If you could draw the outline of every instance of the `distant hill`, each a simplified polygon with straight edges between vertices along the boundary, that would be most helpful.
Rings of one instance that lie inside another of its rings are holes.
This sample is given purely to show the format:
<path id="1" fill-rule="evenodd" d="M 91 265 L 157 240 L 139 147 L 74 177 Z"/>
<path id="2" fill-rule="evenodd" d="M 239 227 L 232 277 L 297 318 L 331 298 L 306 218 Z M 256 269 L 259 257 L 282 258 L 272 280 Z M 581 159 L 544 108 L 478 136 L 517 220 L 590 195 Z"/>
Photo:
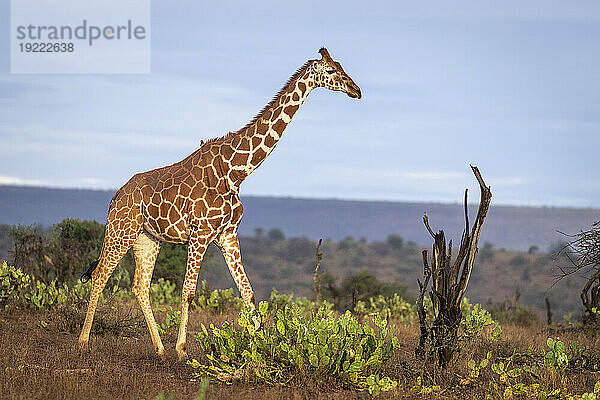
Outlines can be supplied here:
<path id="1" fill-rule="evenodd" d="M 240 229 L 241 235 L 253 235 L 255 228 L 281 228 L 288 237 L 327 238 L 337 241 L 346 237 L 365 238 L 369 241 L 383 240 L 391 233 L 398 233 L 406 240 L 429 246 L 431 241 L 422 223 L 422 214 L 427 212 L 433 229 L 444 229 L 447 235 L 458 241 L 464 224 L 462 206 L 458 204 L 449 204 L 367 201 L 325 200 L 250 196 L 241 196 L 246 210 Z M 493 201 L 481 237 L 481 242 L 491 242 L 495 247 L 516 250 L 526 250 L 533 245 L 544 251 L 553 244 L 565 238 L 556 231 L 571 233 L 587 228 L 594 222 L 600 219 L 600 209 L 537 207 L 493 206 Z M 114 193 L 109 191 L 6 186 L 0 186 L 0 224 L 28 224 L 37 223 L 48 226 L 68 217 L 105 223 L 108 205 Z M 476 209 L 472 206 L 470 212 L 473 220 Z"/>

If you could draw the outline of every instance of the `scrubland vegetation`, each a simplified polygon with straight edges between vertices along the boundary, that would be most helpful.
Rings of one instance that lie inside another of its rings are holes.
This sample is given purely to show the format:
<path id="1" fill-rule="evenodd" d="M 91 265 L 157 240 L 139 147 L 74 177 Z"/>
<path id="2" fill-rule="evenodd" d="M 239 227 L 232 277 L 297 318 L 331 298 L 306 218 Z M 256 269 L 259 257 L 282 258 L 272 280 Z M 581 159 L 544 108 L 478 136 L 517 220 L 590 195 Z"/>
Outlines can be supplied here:
<path id="1" fill-rule="evenodd" d="M 190 318 L 188 349 L 191 361 L 179 364 L 174 349 L 179 321 L 179 292 L 185 257 L 185 246 L 163 246 L 151 290 L 151 300 L 168 355 L 165 363 L 155 356 L 142 313 L 128 287 L 133 261 L 125 258 L 104 292 L 93 327 L 89 354 L 79 355 L 76 338 L 83 323 L 90 284 L 76 281 L 88 261 L 97 257 L 102 234 L 101 224 L 66 220 L 43 235 L 31 228 L 13 229 L 13 249 L 27 250 L 13 253 L 13 261 L 19 256 L 20 268 L 3 263 L 0 269 L 0 395 L 4 398 L 242 398 L 246 399 L 295 398 L 469 398 L 556 398 L 593 399 L 600 396 L 600 327 L 594 324 L 580 325 L 573 316 L 569 322 L 546 324 L 534 310 L 514 300 L 478 304 L 463 300 L 457 352 L 447 369 L 414 355 L 420 338 L 416 302 L 402 280 L 384 280 L 351 263 L 378 256 L 377 265 L 411 265 L 415 246 L 394 235 L 385 242 L 368 243 L 350 238 L 340 243 L 325 242 L 322 279 L 323 303 L 316 304 L 311 297 L 315 244 L 305 239 L 287 240 L 278 232 L 259 233 L 245 242 L 247 259 L 260 256 L 251 247 L 266 246 L 261 252 L 282 256 L 282 269 L 298 268 L 303 272 L 285 281 L 283 272 L 267 281 L 277 283 L 254 312 L 246 309 L 233 289 L 212 289 L 205 279 L 199 283 Z M 546 254 L 513 254 L 484 246 L 467 295 L 487 278 L 475 274 L 491 260 L 508 260 L 508 264 L 533 266 L 545 258 Z M 278 283 L 288 284 L 303 279 L 304 296 L 293 296 Z M 214 255 L 209 257 L 204 278 L 219 267 Z M 262 319 L 262 329 L 256 331 L 252 317 Z M 348 274 L 336 273 L 344 263 L 349 263 Z M 426 313 L 431 313 L 431 300 L 424 298 Z"/>
<path id="2" fill-rule="evenodd" d="M 173 284 L 163 279 L 152 286 L 152 301 L 169 356 L 163 364 L 153 352 L 143 317 L 130 292 L 115 285 L 106 289 L 92 332 L 91 353 L 81 356 L 76 347 L 77 336 L 84 318 L 88 284 L 67 285 L 45 284 L 13 267 L 3 264 L 1 269 L 0 364 L 4 373 L 0 385 L 0 393 L 7 398 L 153 398 L 172 395 L 176 398 L 295 398 L 361 398 L 372 396 L 402 398 L 594 398 L 599 389 L 600 345 L 595 329 L 534 323 L 527 327 L 510 324 L 500 324 L 481 306 L 462 301 L 463 319 L 460 330 L 460 350 L 449 368 L 433 370 L 415 357 L 419 328 L 414 304 L 397 296 L 372 298 L 358 302 L 353 312 L 338 313 L 326 300 L 320 307 L 307 298 L 298 298 L 273 291 L 268 301 L 261 302 L 257 312 L 263 320 L 263 330 L 255 331 L 251 311 L 243 309 L 241 300 L 230 290 L 208 290 L 203 281 L 193 307 L 190 330 L 194 335 L 187 348 L 192 360 L 186 364 L 177 363 L 174 348 L 178 324 L 178 296 Z"/>
<path id="3" fill-rule="evenodd" d="M 467 295 L 472 300 L 498 310 L 516 307 L 525 312 L 523 319 L 535 318 L 546 319 L 545 297 L 549 298 L 555 321 L 562 321 L 563 316 L 575 320 L 583 310 L 578 294 L 586 280 L 575 273 L 554 285 L 558 271 L 556 267 L 568 263 L 563 254 L 557 259 L 554 253 L 562 248 L 563 244 L 557 243 L 550 249 L 538 249 L 533 246 L 525 253 L 496 248 L 490 243 L 482 243 L 480 247 L 470 281 Z M 352 305 L 354 291 L 359 301 L 380 294 L 388 296 L 398 293 L 406 299 L 416 298 L 418 293 L 417 279 L 422 275 L 422 247 L 393 233 L 384 241 L 368 242 L 364 239 L 349 237 L 337 242 L 324 239 L 321 249 L 324 255 L 320 270 L 323 274 L 323 296 L 332 303 L 337 289 L 340 310 L 344 310 Z M 96 222 L 65 220 L 49 229 L 38 226 L 20 227 L 0 226 L 0 257 L 34 275 L 74 284 L 91 261 L 99 256 L 104 226 Z M 272 229 L 267 231 L 257 230 L 253 236 L 241 236 L 240 241 L 244 265 L 258 299 L 267 299 L 274 286 L 282 293 L 293 293 L 297 296 L 312 297 L 315 247 L 317 238 L 287 238 L 280 229 Z M 163 243 L 153 276 L 155 282 L 161 278 L 169 280 L 180 290 L 184 274 L 187 252 L 186 246 Z M 206 280 L 213 288 L 228 288 L 235 287 L 220 252 L 211 245 L 203 263 L 199 278 Z M 133 276 L 133 256 L 128 252 L 112 276 L 111 284 L 117 283 L 122 287 L 129 287 Z M 21 249 L 21 256 L 14 253 L 15 246 Z"/>

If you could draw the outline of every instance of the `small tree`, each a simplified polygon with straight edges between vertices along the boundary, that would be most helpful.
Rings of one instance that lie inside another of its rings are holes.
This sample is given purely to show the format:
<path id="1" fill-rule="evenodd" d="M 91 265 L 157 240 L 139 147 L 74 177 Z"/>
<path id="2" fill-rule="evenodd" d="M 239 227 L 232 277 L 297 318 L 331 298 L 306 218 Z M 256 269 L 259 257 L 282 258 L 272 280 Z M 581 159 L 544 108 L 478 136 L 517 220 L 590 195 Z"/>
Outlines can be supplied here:
<path id="1" fill-rule="evenodd" d="M 78 279 L 81 272 L 86 270 L 89 266 L 90 262 L 99 258 L 104 234 L 104 225 L 94 221 L 81 221 L 74 219 L 65 219 L 54 225 L 51 232 L 48 252 L 53 268 L 54 278 L 61 282 L 72 282 Z"/>
<path id="2" fill-rule="evenodd" d="M 558 266 L 561 272 L 559 279 L 575 273 L 588 277 L 588 279 L 581 292 L 581 297 L 582 303 L 585 309 L 584 322 L 596 320 L 597 313 L 593 310 L 600 310 L 600 220 L 593 224 L 591 228 L 573 235 L 562 234 L 573 239 L 569 242 L 565 243 L 554 252 L 555 258 L 564 257 L 570 264 L 566 266 Z"/>
<path id="3" fill-rule="evenodd" d="M 535 254 L 539 251 L 539 247 L 535 245 L 531 245 L 533 246 L 530 246 L 528 250 L 528 254 Z"/>
<path id="4" fill-rule="evenodd" d="M 48 242 L 40 227 L 35 225 L 27 226 L 18 225 L 11 228 L 9 234 L 13 242 L 13 257 L 12 262 L 15 267 L 21 268 L 27 273 L 32 275 L 48 284 L 52 279 L 51 274 L 51 259 L 47 256 L 49 247 Z"/>
<path id="5" fill-rule="evenodd" d="M 176 284 L 177 290 L 181 288 L 185 274 L 187 263 L 187 244 L 178 244 L 163 242 L 160 249 L 155 266 L 153 277 L 156 280 L 162 278 Z M 202 272 L 205 272 L 212 254 L 207 251 L 203 257 Z"/>
<path id="6" fill-rule="evenodd" d="M 402 249 L 404 243 L 403 239 L 400 235 L 396 234 L 390 234 L 389 236 L 388 234 L 386 241 L 388 245 L 397 250 L 398 250 Z"/>
<path id="7" fill-rule="evenodd" d="M 285 235 L 281 229 L 277 228 L 273 228 L 269 230 L 267 234 L 267 238 L 272 241 L 281 241 L 285 240 Z"/>
<path id="8" fill-rule="evenodd" d="M 66 219 L 54 225 L 50 231 L 45 232 L 38 226 L 33 225 L 25 227 L 21 226 L 11 228 L 10 235 L 13 240 L 13 264 L 47 284 L 54 280 L 60 283 L 72 283 L 78 279 L 80 274 L 88 268 L 91 261 L 98 259 L 100 255 L 104 233 L 104 225 L 93 221 L 81 221 L 74 219 Z M 133 270 L 133 258 L 130 251 L 120 263 L 119 274 L 128 276 Z"/>
<path id="9" fill-rule="evenodd" d="M 12 240 L 9 235 L 10 233 L 11 226 L 7 224 L 0 224 L 0 260 L 9 261 L 9 252 L 12 247 Z"/>
<path id="10" fill-rule="evenodd" d="M 368 272 L 363 270 L 355 274 L 349 275 L 344 278 L 339 285 L 336 283 L 338 278 L 329 273 L 322 274 L 322 281 L 325 287 L 325 297 L 334 304 L 334 309 L 338 311 L 350 310 L 353 311 L 358 301 L 378 296 L 391 297 L 396 294 L 403 298 L 408 298 L 407 293 L 407 288 L 398 282 L 383 282 L 377 279 L 377 277 Z"/>
<path id="11" fill-rule="evenodd" d="M 480 252 L 479 256 L 481 260 L 493 260 L 494 256 L 494 251 L 493 244 L 489 242 L 485 242 Z"/>

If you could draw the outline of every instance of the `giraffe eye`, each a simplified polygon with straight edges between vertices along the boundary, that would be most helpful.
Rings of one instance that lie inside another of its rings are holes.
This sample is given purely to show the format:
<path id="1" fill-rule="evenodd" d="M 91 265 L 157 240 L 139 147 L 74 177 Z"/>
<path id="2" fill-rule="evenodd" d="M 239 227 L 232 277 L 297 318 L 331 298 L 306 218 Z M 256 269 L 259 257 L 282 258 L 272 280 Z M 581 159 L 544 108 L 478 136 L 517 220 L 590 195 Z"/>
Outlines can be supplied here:
<path id="1" fill-rule="evenodd" d="M 333 69 L 326 70 L 326 73 L 330 75 L 336 72 L 334 69 Z"/>

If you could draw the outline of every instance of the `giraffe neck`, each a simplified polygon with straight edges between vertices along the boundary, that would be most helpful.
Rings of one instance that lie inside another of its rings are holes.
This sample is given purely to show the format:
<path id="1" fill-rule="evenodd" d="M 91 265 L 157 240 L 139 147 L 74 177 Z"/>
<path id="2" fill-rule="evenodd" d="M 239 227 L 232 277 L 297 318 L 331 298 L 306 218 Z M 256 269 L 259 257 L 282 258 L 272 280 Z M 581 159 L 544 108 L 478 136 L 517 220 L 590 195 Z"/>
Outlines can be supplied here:
<path id="1" fill-rule="evenodd" d="M 310 92 L 316 85 L 313 78 L 314 70 L 313 63 L 308 62 L 292 76 L 284 87 L 266 107 L 247 125 L 231 135 L 231 148 L 221 148 L 221 153 L 226 160 L 230 160 L 229 180 L 236 188 L 246 178 L 262 163 L 275 147 L 289 123 Z"/>

